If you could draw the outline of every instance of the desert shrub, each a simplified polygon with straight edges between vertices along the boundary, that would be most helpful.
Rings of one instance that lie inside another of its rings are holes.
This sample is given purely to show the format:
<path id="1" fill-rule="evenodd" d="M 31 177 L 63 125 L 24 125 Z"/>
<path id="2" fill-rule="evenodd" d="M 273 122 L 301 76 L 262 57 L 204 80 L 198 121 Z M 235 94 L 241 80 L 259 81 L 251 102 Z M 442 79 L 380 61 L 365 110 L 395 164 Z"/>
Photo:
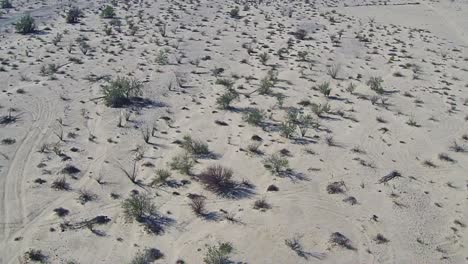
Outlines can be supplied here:
<path id="1" fill-rule="evenodd" d="M 234 250 L 234 249 L 231 243 L 219 243 L 218 246 L 212 246 L 208 247 L 208 250 L 203 260 L 205 264 L 225 264 L 230 263 L 230 255 Z"/>
<path id="2" fill-rule="evenodd" d="M 221 78 L 217 79 L 215 83 L 223 86 L 230 90 L 231 89 L 232 89 L 234 85 L 234 81 L 230 80 L 232 79 L 224 78 Z"/>
<path id="3" fill-rule="evenodd" d="M 181 147 L 196 157 L 200 157 L 207 156 L 211 153 L 207 144 L 200 140 L 196 140 L 192 139 L 189 135 L 185 135 L 181 143 Z"/>
<path id="4" fill-rule="evenodd" d="M 265 116 L 264 112 L 256 108 L 251 108 L 253 109 L 248 109 L 243 115 L 243 117 L 242 117 L 244 121 L 252 125 L 259 126 L 261 126 L 264 120 Z"/>
<path id="5" fill-rule="evenodd" d="M 265 198 L 262 198 L 255 201 L 254 204 L 253 208 L 257 210 L 265 211 L 271 208 L 271 205 L 267 202 Z"/>
<path id="6" fill-rule="evenodd" d="M 272 90 L 272 89 L 274 86 L 273 82 L 271 82 L 271 80 L 267 77 L 265 77 L 261 80 L 260 85 L 260 86 L 258 90 L 259 94 L 264 95 L 266 95 L 271 94 Z"/>
<path id="7" fill-rule="evenodd" d="M 23 15 L 15 25 L 16 32 L 22 34 L 34 33 L 36 30 L 35 20 L 28 14 L 24 15 Z"/>
<path id="8" fill-rule="evenodd" d="M 5 9 L 13 8 L 13 5 L 12 5 L 10 0 L 1 0 L 0 3 L 0 8 Z"/>
<path id="9" fill-rule="evenodd" d="M 236 183 L 232 179 L 233 172 L 231 169 L 218 165 L 213 165 L 204 170 L 199 176 L 198 174 L 198 179 L 205 185 L 207 189 L 217 194 L 221 195 L 226 194 L 235 187 Z"/>
<path id="10" fill-rule="evenodd" d="M 58 72 L 59 67 L 58 65 L 54 63 L 49 63 L 51 64 L 43 65 L 41 66 L 40 71 L 40 75 L 43 76 L 51 76 Z"/>
<path id="11" fill-rule="evenodd" d="M 267 187 L 267 191 L 275 191 L 273 192 L 279 191 L 279 188 L 275 185 L 270 185 Z"/>
<path id="12" fill-rule="evenodd" d="M 185 174 L 189 175 L 194 165 L 194 161 L 192 156 L 189 152 L 185 152 L 173 157 L 171 163 L 170 161 L 169 165 L 173 170 L 177 170 L 182 173 Z"/>
<path id="13" fill-rule="evenodd" d="M 16 143 L 16 139 L 12 138 L 5 138 L 1 140 L 1 144 L 6 145 L 11 145 Z"/>
<path id="14" fill-rule="evenodd" d="M 298 39 L 301 40 L 305 40 L 308 34 L 308 32 L 304 29 L 298 29 L 294 32 L 294 36 Z"/>
<path id="15" fill-rule="evenodd" d="M 308 58 L 308 51 L 298 51 L 297 56 L 298 56 L 300 61 L 306 61 L 308 60 L 307 56 Z"/>
<path id="16" fill-rule="evenodd" d="M 58 190 L 68 190 L 70 189 L 69 185 L 66 180 L 65 177 L 60 177 L 62 178 L 57 179 L 52 182 L 52 188 Z"/>
<path id="17" fill-rule="evenodd" d="M 286 171 L 289 167 L 289 161 L 285 158 L 281 157 L 281 155 L 277 154 L 273 154 L 267 158 L 263 161 L 265 167 L 272 173 L 276 175 L 280 175 Z"/>
<path id="18" fill-rule="evenodd" d="M 224 109 L 230 109 L 231 107 L 231 103 L 235 100 L 239 99 L 239 93 L 233 90 L 229 90 L 227 91 L 219 97 L 217 98 L 216 102 L 219 108 Z"/>
<path id="19" fill-rule="evenodd" d="M 333 194 L 344 193 L 346 187 L 344 182 L 342 181 L 338 181 L 340 182 L 333 182 L 329 184 L 328 184 L 326 189 L 329 194 Z"/>
<path id="20" fill-rule="evenodd" d="M 206 202 L 204 197 L 200 196 L 195 196 L 197 197 L 192 198 L 189 204 L 190 207 L 195 214 L 195 215 L 200 216 L 202 216 L 206 214 L 205 208 Z"/>
<path id="21" fill-rule="evenodd" d="M 137 253 L 133 259 L 131 260 L 130 264 L 148 264 L 152 263 L 156 260 L 160 259 L 164 257 L 164 254 L 159 250 L 155 248 L 147 248 L 142 251 Z"/>
<path id="22" fill-rule="evenodd" d="M 378 233 L 374 239 L 375 240 L 377 244 L 383 244 L 389 242 L 389 241 L 386 237 L 379 233 Z"/>
<path id="23" fill-rule="evenodd" d="M 329 82 L 323 82 L 322 84 L 318 85 L 318 89 L 325 97 L 329 97 L 330 93 L 331 93 L 331 89 L 330 84 Z"/>
<path id="24" fill-rule="evenodd" d="M 300 114 L 297 118 L 297 126 L 298 126 L 302 137 L 306 137 L 305 136 L 307 132 L 310 128 L 316 129 L 319 127 L 319 123 L 318 122 L 314 120 L 312 116 L 308 114 Z"/>
<path id="25" fill-rule="evenodd" d="M 266 52 L 264 52 L 259 55 L 260 62 L 264 65 L 266 65 L 266 64 L 270 58 L 269 54 Z"/>
<path id="26" fill-rule="evenodd" d="M 82 14 L 80 9 L 77 7 L 73 7 L 68 10 L 68 11 L 65 18 L 66 22 L 66 23 L 73 24 L 78 23 L 80 18 Z"/>
<path id="27" fill-rule="evenodd" d="M 67 164 L 61 171 L 61 173 L 71 175 L 77 174 L 77 173 L 81 172 L 81 170 L 75 166 L 70 164 Z"/>
<path id="28" fill-rule="evenodd" d="M 58 215 L 56 216 L 63 217 L 69 214 L 69 210 L 61 207 L 57 208 L 56 207 L 53 211 Z"/>
<path id="29" fill-rule="evenodd" d="M 334 64 L 327 69 L 327 74 L 334 79 L 336 79 L 341 69 L 341 65 L 339 64 Z"/>
<path id="30" fill-rule="evenodd" d="M 167 49 L 160 49 L 156 56 L 156 62 L 160 65 L 167 65 L 169 62 L 169 50 Z"/>
<path id="31" fill-rule="evenodd" d="M 456 161 L 448 155 L 449 154 L 444 153 L 440 153 L 438 156 L 440 160 L 454 163 Z"/>
<path id="32" fill-rule="evenodd" d="M 101 17 L 106 19 L 110 19 L 114 18 L 116 14 L 115 15 L 115 11 L 113 7 L 109 5 L 107 5 L 101 12 Z"/>
<path id="33" fill-rule="evenodd" d="M 296 124 L 289 122 L 282 122 L 279 127 L 279 128 L 281 135 L 287 138 L 291 138 L 293 135 L 296 129 Z"/>
<path id="34" fill-rule="evenodd" d="M 156 206 L 152 203 L 151 199 L 148 195 L 144 194 L 134 194 L 122 202 L 121 207 L 123 208 L 124 212 L 125 219 L 130 222 L 134 220 L 140 221 L 144 218 L 153 215 L 156 211 Z"/>
<path id="35" fill-rule="evenodd" d="M 79 203 L 80 202 L 83 205 L 90 201 L 96 200 L 97 196 L 96 194 L 90 192 L 90 191 L 83 189 L 79 191 L 79 195 L 77 199 Z"/>
<path id="36" fill-rule="evenodd" d="M 237 6 L 233 8 L 229 11 L 229 14 L 232 19 L 233 18 L 239 18 L 239 11 L 240 11 L 238 6 Z"/>
<path id="37" fill-rule="evenodd" d="M 464 146 L 460 144 L 459 144 L 455 139 L 450 147 L 450 151 L 451 150 L 455 152 L 467 152 L 467 148 Z"/>
<path id="38" fill-rule="evenodd" d="M 355 249 L 351 244 L 351 240 L 349 239 L 344 235 L 338 232 L 335 232 L 331 234 L 330 241 L 333 245 L 337 245 L 351 250 L 355 250 Z"/>
<path id="39" fill-rule="evenodd" d="M 370 89 L 374 91 L 379 94 L 383 94 L 384 92 L 383 85 L 382 87 L 383 81 L 384 80 L 380 77 L 371 77 L 367 82 L 366 84 L 370 87 Z"/>
<path id="40" fill-rule="evenodd" d="M 346 89 L 346 91 L 350 93 L 351 94 L 353 94 L 356 88 L 356 85 L 355 84 L 351 82 Z"/>
<path id="41" fill-rule="evenodd" d="M 30 261 L 35 262 L 45 263 L 47 261 L 47 257 L 41 250 L 31 249 L 25 253 L 25 258 Z"/>
<path id="42" fill-rule="evenodd" d="M 318 116 L 319 117 L 323 117 L 323 114 L 326 113 L 330 112 L 331 108 L 328 103 L 323 104 L 325 105 L 313 103 L 310 106 L 312 110 L 312 112 Z"/>
<path id="43" fill-rule="evenodd" d="M 156 175 L 153 179 L 150 184 L 151 187 L 157 186 L 164 185 L 171 176 L 171 172 L 165 169 L 160 169 L 156 171 Z"/>
<path id="44" fill-rule="evenodd" d="M 104 95 L 104 100 L 106 105 L 112 107 L 120 107 L 129 103 L 131 98 L 136 96 L 140 96 L 142 93 L 142 83 L 136 79 L 132 79 L 124 77 L 118 77 L 114 80 L 113 80 L 107 85 L 102 88 Z"/>

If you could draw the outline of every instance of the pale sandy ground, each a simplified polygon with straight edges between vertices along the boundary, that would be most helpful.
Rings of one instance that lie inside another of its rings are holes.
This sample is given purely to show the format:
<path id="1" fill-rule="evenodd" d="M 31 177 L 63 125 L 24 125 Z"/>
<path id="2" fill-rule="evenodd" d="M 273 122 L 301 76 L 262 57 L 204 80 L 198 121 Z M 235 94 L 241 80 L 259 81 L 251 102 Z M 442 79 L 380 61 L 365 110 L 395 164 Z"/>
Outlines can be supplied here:
<path id="1" fill-rule="evenodd" d="M 13 144 L 1 143 L 0 149 L 0 263 L 20 263 L 28 249 L 40 249 L 48 258 L 48 263 L 129 263 L 136 253 L 148 247 L 159 249 L 165 256 L 153 263 L 174 263 L 181 258 L 187 263 L 202 263 L 207 247 L 222 242 L 231 242 L 235 250 L 230 259 L 236 263 L 468 263 L 468 257 L 468 153 L 451 151 L 454 140 L 468 151 L 468 2 L 459 0 L 421 1 L 420 5 L 403 5 L 411 1 L 388 1 L 387 5 L 353 6 L 379 2 L 359 0 L 334 2 L 322 0 L 307 4 L 302 1 L 270 1 L 240 12 L 242 19 L 229 18 L 228 11 L 237 4 L 219 0 L 183 1 L 146 1 L 141 5 L 132 3 L 127 11 L 120 2 L 116 10 L 123 30 L 106 37 L 103 24 L 110 22 L 98 16 L 104 1 L 78 3 L 86 14 L 79 25 L 66 24 L 62 16 L 67 3 L 48 1 L 24 3 L 13 1 L 17 8 L 0 18 L 0 116 L 5 116 L 12 107 L 19 120 L 0 126 L 0 140 L 15 139 Z M 218 160 L 200 159 L 194 169 L 194 176 L 213 163 L 233 168 L 236 180 L 249 180 L 255 187 L 251 196 L 238 199 L 221 198 L 206 190 L 195 178 L 172 171 L 174 181 L 190 180 L 190 184 L 179 187 L 143 188 L 131 183 L 119 167 L 131 169 L 134 149 L 139 145 L 145 148 L 143 159 L 137 163 L 138 179 L 148 185 L 158 168 L 168 168 L 167 163 L 182 149 L 175 144 L 184 134 L 206 141 Z M 144 97 L 158 103 L 151 106 L 120 109 L 107 107 L 99 98 L 104 80 L 93 82 L 84 79 L 91 74 L 98 76 L 133 76 L 144 82 Z M 243 93 L 253 92 L 272 65 L 277 67 L 281 81 L 272 89 L 287 96 L 281 108 L 274 98 L 254 93 L 247 97 L 242 95 L 231 111 L 217 109 L 216 100 L 224 91 L 210 71 L 217 66 L 225 69 L 221 76 L 235 80 L 235 86 L 244 86 Z M 133 190 L 150 194 L 160 213 L 171 219 L 162 235 L 148 234 L 138 222 L 128 223 L 123 217 L 121 203 Z M 285 119 L 286 107 L 297 107 L 310 114 L 310 108 L 297 104 L 302 100 L 331 105 L 331 112 L 319 120 L 321 126 L 302 139 L 298 132 L 290 139 L 281 136 L 277 127 Z M 262 160 L 283 149 L 289 150 L 290 167 L 298 177 L 275 177 L 263 167 Z M 40 33 L 25 36 L 15 33 L 10 21 L 28 10 L 38 17 Z M 99 215 L 109 216 L 110 223 L 95 228 L 103 233 L 99 236 L 85 228 L 61 231 L 60 223 L 76 223 Z M 268 112 L 269 129 L 255 127 L 243 121 L 241 111 L 247 107 L 257 107 Z M 213 221 L 198 217 L 190 211 L 188 194 L 201 194 L 207 197 L 207 210 L 218 216 Z M 369 98 L 375 94 L 365 83 L 371 76 L 382 76 L 388 105 L 372 105 Z M 71 191 L 58 191 L 51 188 L 52 181 L 63 176 L 61 171 L 69 163 L 82 170 L 73 178 L 66 175 Z M 330 244 L 332 232 L 340 232 L 350 239 L 355 251 Z M 245 153 L 253 135 L 261 136 L 263 156 Z M 306 257 L 301 257 L 285 245 L 285 240 L 298 236 Z M 57 143 L 68 158 L 64 160 L 53 152 L 39 153 L 40 145 Z M 63 65 L 53 78 L 40 76 L 40 67 L 52 63 Z M 158 129 L 148 145 L 143 140 L 139 128 L 155 124 Z M 327 99 L 312 87 L 325 81 L 331 81 L 332 98 Z M 93 51 L 84 56 L 75 41 L 79 35 L 86 36 Z M 169 65 L 158 65 L 155 61 L 158 51 L 166 47 L 170 49 Z M 98 198 L 83 205 L 77 201 L 78 191 L 86 189 Z M 337 181 L 345 182 L 345 193 L 327 194 L 327 185 Z M 310 39 L 297 42 L 290 33 L 299 28 L 308 29 Z M 342 67 L 337 80 L 331 79 L 326 70 L 332 63 L 340 63 Z M 264 212 L 253 209 L 253 202 L 263 197 L 272 207 Z M 298 61 L 296 53 L 305 49 L 315 64 L 310 70 L 309 63 Z M 283 61 L 276 55 L 279 48 L 287 47 L 288 37 L 295 41 Z M 379 185 L 379 179 L 395 169 L 403 176 Z M 117 128 L 119 117 L 123 111 L 132 112 L 131 122 Z M 168 35 L 163 38 L 155 24 L 158 19 L 168 22 Z M 125 16 L 130 16 L 139 28 L 135 36 L 130 36 Z M 412 70 L 401 67 L 407 63 L 418 64 L 422 70 L 414 80 Z M 258 54 L 269 51 L 271 57 L 266 66 L 259 63 Z M 186 87 L 177 87 L 174 76 L 183 74 L 187 79 Z M 52 211 L 60 207 L 68 209 L 71 213 L 63 219 Z M 332 43 L 330 36 L 340 31 L 344 32 L 339 44 Z M 234 215 L 238 223 L 227 222 L 221 209 Z M 62 127 L 65 134 L 75 133 L 61 142 L 56 135 Z M 253 42 L 254 54 L 249 56 L 242 44 Z M 51 42 L 57 33 L 63 33 L 63 39 L 56 47 Z M 358 86 L 353 94 L 344 91 L 351 81 Z M 324 140 L 331 134 L 338 146 L 328 146 Z M 439 160 L 439 153 L 447 153 L 455 162 Z M 376 234 L 386 236 L 388 243 L 376 243 Z M 279 186 L 279 192 L 266 192 L 270 183 Z M 367 44 L 355 38 L 358 33 L 371 39 Z M 359 203 L 352 205 L 342 200 L 354 196 Z M 188 62 L 210 55 L 197 66 Z M 82 59 L 82 64 L 68 61 L 72 57 Z M 216 125 L 217 119 L 226 122 L 228 126 Z M 321 259 L 313 258 L 315 252 L 326 256 Z M 179 64 L 175 58 L 183 54 L 185 58 Z M 431 161 L 436 167 L 426 166 L 423 161 Z M 119 194 L 122 198 L 112 199 L 111 193 Z M 407 125 L 412 118 L 419 126 Z M 173 122 L 166 122 L 160 117 L 170 117 Z M 290 19 L 286 14 L 288 9 L 294 12 Z M 71 54 L 66 48 L 75 43 Z M 154 167 L 141 166 L 149 161 Z M 375 121 L 378 116 L 387 123 Z M 365 152 L 352 152 L 357 147 Z M 97 183 L 100 177 L 106 184 Z"/>

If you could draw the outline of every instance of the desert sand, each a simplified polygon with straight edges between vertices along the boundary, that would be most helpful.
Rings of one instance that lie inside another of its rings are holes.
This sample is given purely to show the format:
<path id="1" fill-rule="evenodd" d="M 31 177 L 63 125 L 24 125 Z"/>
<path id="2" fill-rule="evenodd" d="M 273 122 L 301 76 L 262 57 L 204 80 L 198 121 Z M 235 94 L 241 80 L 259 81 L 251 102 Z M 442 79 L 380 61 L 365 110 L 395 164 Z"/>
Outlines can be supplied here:
<path id="1" fill-rule="evenodd" d="M 0 0 L 0 205 L 0 263 L 250 263 L 261 264 L 298 263 L 468 263 L 468 2 L 463 0 L 314 0 L 290 1 L 268 0 L 154 0 L 130 1 Z"/>

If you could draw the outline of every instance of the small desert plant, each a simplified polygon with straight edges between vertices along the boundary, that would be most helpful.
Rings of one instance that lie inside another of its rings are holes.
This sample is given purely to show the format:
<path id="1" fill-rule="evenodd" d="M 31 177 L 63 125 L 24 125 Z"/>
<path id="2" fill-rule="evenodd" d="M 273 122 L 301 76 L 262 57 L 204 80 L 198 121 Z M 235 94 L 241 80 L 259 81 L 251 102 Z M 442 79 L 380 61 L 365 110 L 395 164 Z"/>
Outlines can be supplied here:
<path id="1" fill-rule="evenodd" d="M 156 211 L 156 206 L 152 203 L 151 199 L 148 195 L 144 194 L 134 194 L 128 198 L 123 201 L 121 205 L 124 211 L 124 215 L 126 220 L 130 222 L 134 220 L 140 221 L 146 217 L 153 215 Z"/>
<path id="2" fill-rule="evenodd" d="M 44 263 L 47 261 L 47 257 L 41 250 L 29 249 L 25 254 L 25 258 L 30 261 Z"/>
<path id="3" fill-rule="evenodd" d="M 248 109 L 243 115 L 243 117 L 242 117 L 244 121 L 252 125 L 259 126 L 261 126 L 264 121 L 265 116 L 264 112 L 256 108 L 251 108 L 253 109 Z"/>
<path id="4" fill-rule="evenodd" d="M 307 56 L 308 58 L 308 52 L 306 51 L 298 51 L 297 56 L 298 56 L 300 61 L 306 61 L 308 60 Z"/>
<path id="5" fill-rule="evenodd" d="M 356 88 L 356 85 L 353 83 L 349 83 L 348 88 L 347 86 L 346 91 L 350 93 L 351 94 L 353 94 Z"/>
<path id="6" fill-rule="evenodd" d="M 323 114 L 326 113 L 330 112 L 331 109 L 328 103 L 323 104 L 325 105 L 313 103 L 309 106 L 311 106 L 312 112 L 318 116 L 319 117 L 323 117 Z"/>
<path id="7" fill-rule="evenodd" d="M 341 69 L 341 65 L 339 64 L 334 64 L 327 69 L 327 74 L 334 79 L 336 79 Z"/>
<path id="8" fill-rule="evenodd" d="M 333 245 L 337 245 L 351 250 L 355 250 L 351 243 L 351 240 L 349 239 L 344 235 L 338 232 L 335 232 L 331 234 L 330 241 Z"/>
<path id="9" fill-rule="evenodd" d="M 130 264 L 148 264 L 152 263 L 156 260 L 160 259 L 164 257 L 164 254 L 159 250 L 155 248 L 147 248 L 142 251 L 137 253 L 133 259 L 131 260 Z"/>
<path id="10" fill-rule="evenodd" d="M 234 249 L 231 243 L 219 243 L 218 246 L 212 246 L 208 247 L 208 250 L 203 260 L 205 264 L 225 264 L 230 263 L 230 255 L 234 250 Z"/>
<path id="11" fill-rule="evenodd" d="M 185 135 L 187 136 L 184 136 L 182 141 L 181 143 L 181 147 L 196 157 L 209 156 L 210 152 L 208 145 L 200 140 L 196 140 L 192 139 L 189 135 Z"/>
<path id="12" fill-rule="evenodd" d="M 218 165 L 213 165 L 204 170 L 199 176 L 198 174 L 198 179 L 205 185 L 207 189 L 219 195 L 226 195 L 237 185 L 232 179 L 233 172 L 231 169 Z"/>
<path id="13" fill-rule="evenodd" d="M 167 65 L 169 62 L 169 51 L 166 49 L 160 49 L 158 53 L 157 52 L 156 61 L 159 65 Z"/>
<path id="14" fill-rule="evenodd" d="M 306 137 L 305 136 L 307 132 L 310 128 L 316 129 L 319 127 L 319 123 L 318 122 L 314 120 L 312 116 L 307 114 L 307 115 L 302 114 L 297 117 L 297 126 L 298 126 L 302 137 Z"/>
<path id="15" fill-rule="evenodd" d="M 232 19 L 233 18 L 239 18 L 239 11 L 240 11 L 238 6 L 237 6 L 233 8 L 229 11 L 229 14 Z"/>
<path id="16" fill-rule="evenodd" d="M 325 97 L 329 97 L 331 92 L 330 82 L 329 84 L 329 82 L 325 82 L 323 83 L 319 85 L 318 84 L 318 89 Z"/>
<path id="17" fill-rule="evenodd" d="M 281 157 L 281 155 L 277 154 L 273 154 L 267 158 L 263 161 L 265 167 L 272 173 L 276 175 L 280 175 L 286 171 L 289 167 L 289 161 L 285 158 Z"/>
<path id="18" fill-rule="evenodd" d="M 308 32 L 304 29 L 298 29 L 294 32 L 294 36 L 298 39 L 301 40 L 305 40 L 307 36 Z"/>
<path id="19" fill-rule="evenodd" d="M 329 194 L 335 194 L 344 193 L 346 187 L 344 182 L 342 181 L 336 181 L 338 182 L 333 182 L 329 184 L 328 184 L 326 189 Z"/>
<path id="20" fill-rule="evenodd" d="M 77 199 L 82 205 L 86 204 L 88 202 L 95 200 L 97 197 L 97 195 L 90 192 L 90 191 L 83 189 L 79 191 L 79 195 Z"/>
<path id="21" fill-rule="evenodd" d="M 279 128 L 281 135 L 287 138 L 291 138 L 293 135 L 296 129 L 296 125 L 294 123 L 288 122 L 282 122 L 279 127 Z"/>
<path id="22" fill-rule="evenodd" d="M 67 23 L 72 24 L 78 23 L 80 18 L 82 14 L 80 9 L 77 7 L 73 7 L 68 10 L 68 11 L 65 18 Z"/>
<path id="23" fill-rule="evenodd" d="M 258 89 L 259 94 L 264 95 L 268 95 L 272 93 L 272 88 L 273 88 L 275 84 L 273 80 L 269 77 L 271 76 L 265 76 L 260 82 L 260 86 Z"/>
<path id="24" fill-rule="evenodd" d="M 189 175 L 194 165 L 194 161 L 192 156 L 189 152 L 185 152 L 173 157 L 171 163 L 170 161 L 169 165 L 173 170 L 177 170 L 182 173 L 185 174 Z"/>
<path id="25" fill-rule="evenodd" d="M 227 91 L 219 97 L 217 98 L 216 102 L 220 109 L 229 109 L 231 108 L 231 104 L 234 100 L 238 100 L 239 98 L 239 94 L 235 91 L 233 90 L 229 90 Z"/>
<path id="26" fill-rule="evenodd" d="M 65 177 L 60 177 L 62 178 L 57 179 L 52 182 L 52 188 L 58 190 L 68 190 L 70 189 L 69 185 L 66 180 Z"/>
<path id="27" fill-rule="evenodd" d="M 136 96 L 140 96 L 142 93 L 142 86 L 141 82 L 135 79 L 131 79 L 124 77 L 118 77 L 114 80 L 113 80 L 107 85 L 103 87 L 104 99 L 106 105 L 113 107 L 119 107 L 129 103 L 131 98 Z"/>
<path id="28" fill-rule="evenodd" d="M 28 14 L 27 14 L 23 16 L 19 19 L 19 20 L 15 25 L 16 32 L 21 34 L 25 34 L 34 33 L 36 30 L 35 20 Z"/>
<path id="29" fill-rule="evenodd" d="M 264 65 L 266 65 L 266 64 L 270 58 L 269 54 L 266 52 L 264 52 L 259 55 L 260 62 Z"/>
<path id="30" fill-rule="evenodd" d="M 156 175 L 153 179 L 150 184 L 151 187 L 157 186 L 164 185 L 171 176 L 171 172 L 165 169 L 160 169 L 156 171 Z"/>
<path id="31" fill-rule="evenodd" d="M 440 153 L 438 156 L 440 160 L 454 163 L 456 161 L 448 155 L 449 154 L 444 153 Z"/>
<path id="32" fill-rule="evenodd" d="M 267 202 L 265 198 L 262 198 L 255 201 L 254 204 L 253 208 L 257 210 L 265 211 L 271 208 L 271 205 Z"/>
<path id="33" fill-rule="evenodd" d="M 374 91 L 379 94 L 383 94 L 384 92 L 383 85 L 382 87 L 383 81 L 384 80 L 380 77 L 371 77 L 367 82 L 366 84 L 370 87 L 370 89 Z"/>
<path id="34" fill-rule="evenodd" d="M 467 152 L 467 150 L 465 146 L 459 144 L 458 142 L 454 140 L 451 146 L 450 145 L 450 150 L 451 150 L 455 152 Z"/>
<path id="35" fill-rule="evenodd" d="M 107 5 L 101 12 L 101 17 L 107 19 L 111 19 L 115 17 L 115 11 L 113 7 L 109 5 Z"/>
<path id="36" fill-rule="evenodd" d="M 206 207 L 206 202 L 204 197 L 200 196 L 195 196 L 197 197 L 192 198 L 189 204 L 190 207 L 195 214 L 195 215 L 200 216 L 202 216 L 206 214 L 205 205 Z"/>
<path id="37" fill-rule="evenodd" d="M 389 240 L 381 234 L 379 232 L 379 235 L 378 233 L 374 239 L 377 243 L 378 244 L 383 244 L 389 242 Z"/>

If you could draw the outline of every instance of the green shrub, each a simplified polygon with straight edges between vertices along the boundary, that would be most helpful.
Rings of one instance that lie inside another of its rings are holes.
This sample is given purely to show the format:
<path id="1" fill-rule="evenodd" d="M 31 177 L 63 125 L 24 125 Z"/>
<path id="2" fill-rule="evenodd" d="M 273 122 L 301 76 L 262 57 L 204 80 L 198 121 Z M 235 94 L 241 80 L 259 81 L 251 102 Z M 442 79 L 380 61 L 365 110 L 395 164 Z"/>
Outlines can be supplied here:
<path id="1" fill-rule="evenodd" d="M 160 169 L 156 171 L 156 175 L 153 179 L 150 184 L 150 186 L 154 187 L 155 186 L 164 185 L 171 176 L 171 172 L 165 169 Z"/>
<path id="2" fill-rule="evenodd" d="M 106 19 L 110 19 L 115 17 L 115 11 L 113 7 L 108 5 L 101 11 L 101 17 Z"/>
<path id="3" fill-rule="evenodd" d="M 331 89 L 330 84 L 329 82 L 325 82 L 323 83 L 319 85 L 318 84 L 318 89 L 325 97 L 329 97 L 330 93 L 331 93 Z"/>
<path id="4" fill-rule="evenodd" d="M 194 165 L 194 161 L 192 156 L 189 152 L 185 152 L 183 153 L 173 157 L 171 163 L 170 161 L 169 165 L 173 170 L 177 170 L 182 173 L 185 174 L 189 175 Z"/>
<path id="5" fill-rule="evenodd" d="M 325 105 L 313 103 L 312 102 L 311 107 L 312 111 L 319 117 L 322 117 L 324 113 L 326 113 L 330 112 L 331 109 L 328 103 L 324 104 Z"/>
<path id="6" fill-rule="evenodd" d="M 205 264 L 223 264 L 230 263 L 229 257 L 231 253 L 232 253 L 234 249 L 231 243 L 219 243 L 219 245 L 217 246 L 210 246 L 203 260 Z"/>
<path id="7" fill-rule="evenodd" d="M 264 116 L 264 112 L 256 108 L 254 108 L 246 111 L 243 116 L 243 120 L 248 123 L 252 125 L 259 126 L 263 123 Z"/>
<path id="8" fill-rule="evenodd" d="M 374 91 L 379 94 L 383 94 L 384 92 L 383 85 L 382 87 L 383 81 L 384 80 L 380 77 L 371 77 L 367 82 L 366 84 L 370 87 L 370 89 Z"/>
<path id="9" fill-rule="evenodd" d="M 293 123 L 289 122 L 281 122 L 279 130 L 280 128 L 281 135 L 287 138 L 289 138 L 294 134 L 296 127 L 297 126 Z"/>
<path id="10" fill-rule="evenodd" d="M 147 248 L 142 251 L 137 253 L 130 263 L 131 264 L 148 264 L 152 263 L 156 260 L 163 258 L 164 256 L 161 252 L 161 251 L 155 248 Z"/>
<path id="11" fill-rule="evenodd" d="M 185 135 L 181 143 L 181 147 L 187 151 L 189 153 L 197 157 L 206 156 L 210 154 L 210 150 L 209 149 L 208 144 L 205 143 L 199 140 L 195 140 L 190 137 L 189 135 Z"/>
<path id="12" fill-rule="evenodd" d="M 231 107 L 231 103 L 235 100 L 239 98 L 239 94 L 235 91 L 233 90 L 229 90 L 227 91 L 219 97 L 217 98 L 216 102 L 219 108 L 224 109 L 230 109 Z"/>
<path id="13" fill-rule="evenodd" d="M 34 33 L 36 30 L 35 20 L 28 14 L 22 16 L 18 22 L 15 25 L 16 32 L 22 34 Z"/>
<path id="14" fill-rule="evenodd" d="M 274 174 L 279 175 L 286 171 L 289 167 L 289 163 L 288 160 L 282 157 L 278 154 L 274 154 L 264 160 L 264 164 L 267 169 Z"/>
<path id="15" fill-rule="evenodd" d="M 66 22 L 70 24 L 74 24 L 79 22 L 79 18 L 80 18 L 82 14 L 80 9 L 77 7 L 71 7 L 73 8 L 69 9 L 66 15 Z"/>
<path id="16" fill-rule="evenodd" d="M 142 93 L 142 83 L 135 79 L 131 79 L 124 77 L 117 77 L 117 79 L 113 80 L 107 85 L 103 87 L 104 99 L 106 105 L 112 107 L 120 107 L 124 105 L 129 103 L 131 98 L 136 96 L 140 96 Z"/>
<path id="17" fill-rule="evenodd" d="M 270 58 L 269 54 L 266 52 L 262 53 L 259 56 L 260 61 L 263 65 L 267 65 L 266 64 Z"/>
<path id="18" fill-rule="evenodd" d="M 141 221 L 145 217 L 153 215 L 156 211 L 156 208 L 152 202 L 150 197 L 145 194 L 135 194 L 128 198 L 123 201 L 121 205 L 124 211 L 124 215 L 126 220 L 131 222 L 134 220 Z"/>

